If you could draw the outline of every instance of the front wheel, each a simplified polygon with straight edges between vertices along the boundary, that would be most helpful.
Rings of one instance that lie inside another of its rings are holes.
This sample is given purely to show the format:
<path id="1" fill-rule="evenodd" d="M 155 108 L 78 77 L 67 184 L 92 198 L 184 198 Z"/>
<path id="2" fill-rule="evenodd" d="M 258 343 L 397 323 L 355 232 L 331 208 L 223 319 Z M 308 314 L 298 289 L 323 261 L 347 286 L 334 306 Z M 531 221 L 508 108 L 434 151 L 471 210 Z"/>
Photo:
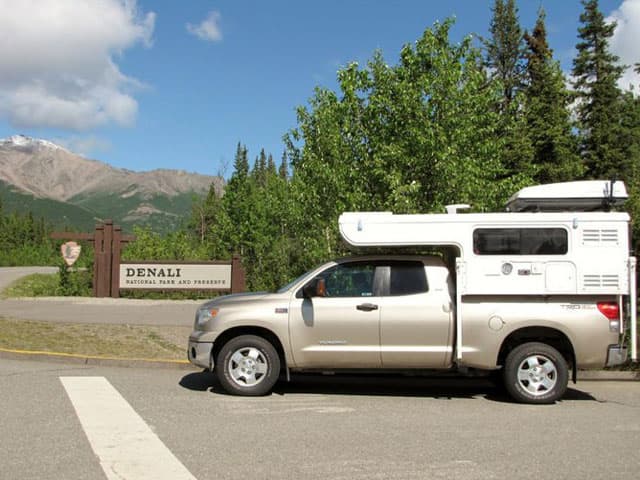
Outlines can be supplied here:
<path id="1" fill-rule="evenodd" d="M 547 404 L 552 403 L 561 398 L 566 391 L 568 382 L 568 368 L 566 360 L 555 348 L 543 343 L 532 342 L 520 345 L 510 352 L 505 361 L 504 376 L 505 387 L 510 395 L 518 402 L 534 404 Z"/>
<path id="2" fill-rule="evenodd" d="M 280 359 L 273 345 L 262 337 L 251 335 L 243 335 L 231 339 L 222 347 L 217 357 L 216 368 L 217 376 L 223 388 L 229 393 L 237 395 L 254 396 L 264 395 L 270 392 L 278 379 L 280 371 Z"/>

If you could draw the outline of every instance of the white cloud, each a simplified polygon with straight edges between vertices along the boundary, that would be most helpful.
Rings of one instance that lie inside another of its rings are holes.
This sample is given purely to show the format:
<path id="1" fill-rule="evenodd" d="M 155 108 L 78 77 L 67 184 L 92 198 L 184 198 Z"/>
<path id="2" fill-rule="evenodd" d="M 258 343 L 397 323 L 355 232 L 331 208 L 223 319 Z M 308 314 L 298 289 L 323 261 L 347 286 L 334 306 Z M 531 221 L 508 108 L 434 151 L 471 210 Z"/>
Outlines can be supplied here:
<path id="1" fill-rule="evenodd" d="M 81 130 L 112 123 L 125 126 L 133 124 L 137 113 L 137 103 L 131 94 L 132 90 L 141 86 L 140 82 L 124 75 L 114 61 L 127 49 L 139 43 L 150 47 L 156 15 L 152 12 L 144 14 L 138 8 L 135 0 L 0 0 L 0 63 L 2 70 L 0 77 L 0 116 L 5 117 L 16 127 L 53 127 Z"/>
<path id="2" fill-rule="evenodd" d="M 616 30 L 610 44 L 611 51 L 620 58 L 621 63 L 630 66 L 624 74 L 620 82 L 620 86 L 626 90 L 630 85 L 635 85 L 636 90 L 640 84 L 640 76 L 634 70 L 634 64 L 640 61 L 640 50 L 637 49 L 640 44 L 640 0 L 624 0 L 618 9 L 612 12 L 607 19 L 608 22 L 613 21 L 617 22 Z"/>
<path id="3" fill-rule="evenodd" d="M 221 16 L 219 12 L 214 10 L 210 12 L 202 22 L 196 25 L 189 23 L 186 26 L 188 32 L 205 41 L 217 42 L 222 40 L 222 32 L 220 28 L 220 24 Z"/>

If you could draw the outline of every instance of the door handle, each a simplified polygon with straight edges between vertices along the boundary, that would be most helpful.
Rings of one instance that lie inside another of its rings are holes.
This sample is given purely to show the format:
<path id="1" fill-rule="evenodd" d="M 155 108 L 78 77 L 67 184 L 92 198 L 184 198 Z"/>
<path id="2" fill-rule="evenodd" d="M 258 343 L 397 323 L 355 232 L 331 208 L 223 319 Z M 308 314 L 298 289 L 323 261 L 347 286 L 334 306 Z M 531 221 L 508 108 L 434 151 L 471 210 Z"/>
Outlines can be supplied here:
<path id="1" fill-rule="evenodd" d="M 377 305 L 370 303 L 365 303 L 356 306 L 356 309 L 363 311 L 371 311 L 376 310 L 379 308 L 378 305 Z"/>

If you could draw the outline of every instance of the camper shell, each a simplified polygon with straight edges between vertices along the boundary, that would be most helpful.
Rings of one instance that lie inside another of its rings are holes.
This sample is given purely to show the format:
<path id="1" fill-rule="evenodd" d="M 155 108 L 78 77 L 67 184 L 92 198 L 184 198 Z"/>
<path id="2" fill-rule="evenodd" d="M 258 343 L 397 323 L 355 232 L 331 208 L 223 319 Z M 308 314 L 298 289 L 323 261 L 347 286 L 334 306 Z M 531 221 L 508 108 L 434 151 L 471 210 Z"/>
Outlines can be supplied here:
<path id="1" fill-rule="evenodd" d="M 632 360 L 637 360 L 636 327 L 636 259 L 630 255 L 630 215 L 609 210 L 620 205 L 628 198 L 623 182 L 597 181 L 581 181 L 528 187 L 515 194 L 507 203 L 507 213 L 459 213 L 468 204 L 448 206 L 446 214 L 394 214 L 390 212 L 346 212 L 339 217 L 339 229 L 344 240 L 352 247 L 442 247 L 454 252 L 455 261 L 457 305 L 461 305 L 466 298 L 526 296 L 530 297 L 615 295 L 630 320 Z M 463 309 L 458 307 L 456 317 L 457 328 L 456 357 L 463 364 L 464 341 L 462 333 L 464 320 Z M 624 322 L 620 321 L 620 334 L 624 334 Z"/>

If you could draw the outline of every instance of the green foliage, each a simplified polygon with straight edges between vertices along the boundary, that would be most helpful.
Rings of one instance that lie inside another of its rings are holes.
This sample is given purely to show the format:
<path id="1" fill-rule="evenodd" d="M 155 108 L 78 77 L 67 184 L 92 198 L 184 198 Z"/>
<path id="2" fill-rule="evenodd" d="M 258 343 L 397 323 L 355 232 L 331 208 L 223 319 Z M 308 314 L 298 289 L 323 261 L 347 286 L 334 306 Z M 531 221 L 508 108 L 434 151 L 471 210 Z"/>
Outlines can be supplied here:
<path id="1" fill-rule="evenodd" d="M 90 271 L 84 270 L 79 270 L 75 268 L 68 267 L 63 261 L 59 266 L 58 279 L 58 284 L 55 290 L 55 294 L 59 296 L 91 296 L 92 292 L 92 275 Z"/>
<path id="2" fill-rule="evenodd" d="M 66 265 L 59 264 L 59 273 L 55 274 L 33 274 L 21 278 L 4 291 L 3 295 L 10 298 L 21 297 L 86 296 L 91 296 L 92 292 L 91 274 L 90 271 L 67 268 Z"/>
<path id="3" fill-rule="evenodd" d="M 21 278 L 15 282 L 2 292 L 3 296 L 8 298 L 27 297 L 56 296 L 59 285 L 58 274 L 33 274 Z"/>
<path id="4" fill-rule="evenodd" d="M 499 160 L 504 170 L 504 178 L 515 177 L 527 182 L 536 174 L 537 169 L 533 162 L 534 149 L 528 131 L 529 126 L 525 117 L 523 88 L 525 83 L 525 49 L 522 29 L 519 23 L 518 10 L 514 0 L 495 0 L 490 28 L 491 37 L 483 42 L 486 52 L 484 62 L 494 86 L 501 92 L 496 98 L 492 107 L 499 115 L 495 136 L 501 139 L 503 143 L 499 153 Z"/>
<path id="5" fill-rule="evenodd" d="M 517 93 L 524 84 L 524 54 L 525 50 L 522 29 L 519 23 L 518 10 L 514 0 L 494 0 L 493 14 L 489 29 L 491 36 L 488 40 L 484 41 L 486 52 L 485 64 L 491 72 L 492 78 L 500 82 L 502 89 L 502 95 L 501 102 L 503 112 L 508 106 L 515 98 Z"/>
<path id="6" fill-rule="evenodd" d="M 291 234 L 290 191 L 287 174 L 288 168 L 285 156 L 278 170 L 272 156 L 262 150 L 250 170 L 247 158 L 249 152 L 239 143 L 234 164 L 236 168 L 227 185 L 222 198 L 212 189 L 206 198 L 194 207 L 189 228 L 191 239 L 195 237 L 198 249 L 204 259 L 229 259 L 233 253 L 241 254 L 247 274 L 247 284 L 251 290 L 272 289 L 289 280 L 291 273 L 290 257 L 293 243 Z"/>
<path id="7" fill-rule="evenodd" d="M 625 154 L 627 158 L 628 169 L 623 173 L 622 178 L 626 183 L 629 190 L 630 197 L 627 203 L 626 207 L 634 220 L 640 218 L 640 99 L 631 92 L 626 92 L 621 99 L 621 121 L 620 144 L 624 146 Z M 639 246 L 640 236 L 640 221 L 632 221 L 634 246 Z M 634 249 L 638 253 L 638 247 Z"/>
<path id="8" fill-rule="evenodd" d="M 524 37 L 528 48 L 526 55 L 527 61 L 524 109 L 527 127 L 527 133 L 533 149 L 533 163 L 537 169 L 534 176 L 536 183 L 548 183 L 568 181 L 580 178 L 585 171 L 577 151 L 577 141 L 573 134 L 568 107 L 571 98 L 565 87 L 565 79 L 558 62 L 553 60 L 553 54 L 547 42 L 544 11 L 540 10 L 536 24 L 531 34 L 527 32 Z"/>
<path id="9" fill-rule="evenodd" d="M 45 223 L 43 218 L 36 219 L 31 213 L 23 214 L 5 212 L 2 197 L 0 197 L 0 266 L 49 265 L 54 265 L 57 261 L 53 242 L 48 238 L 51 231 L 51 226 Z"/>
<path id="10" fill-rule="evenodd" d="M 583 0 L 584 12 L 579 16 L 583 26 L 578 29 L 580 41 L 576 46 L 578 53 L 573 63 L 574 85 L 579 102 L 578 107 L 579 126 L 581 131 L 581 152 L 588 170 L 587 174 L 593 178 L 621 178 L 630 167 L 624 147 L 620 142 L 621 128 L 621 95 L 617 83 L 625 67 L 617 64 L 618 58 L 609 51 L 609 40 L 613 35 L 616 23 L 607 23 L 599 8 L 597 0 Z"/>
<path id="11" fill-rule="evenodd" d="M 156 232 L 152 231 L 150 227 L 134 227 L 134 234 L 137 239 L 133 242 L 129 243 L 123 251 L 122 256 L 123 260 L 203 260 L 207 258 L 205 251 L 186 230 L 180 230 L 163 235 Z"/>
<path id="12" fill-rule="evenodd" d="M 445 204 L 461 201 L 470 202 L 478 210 L 497 208 L 509 193 L 530 179 L 522 175 L 508 176 L 501 159 L 506 144 L 498 134 L 501 123 L 500 113 L 494 108 L 501 98 L 498 84 L 489 84 L 477 50 L 472 48 L 470 37 L 455 46 L 449 40 L 451 20 L 427 30 L 414 46 L 407 45 L 402 49 L 399 65 L 389 66 L 378 52 L 364 69 L 353 63 L 338 72 L 340 94 L 318 88 L 307 106 L 298 109 L 298 127 L 289 133 L 287 138 L 294 171 L 292 186 L 295 203 L 302 206 L 303 214 L 296 229 L 302 234 L 305 250 L 317 259 L 324 259 L 342 251 L 337 230 L 337 219 L 340 213 L 351 210 L 389 210 L 399 213 L 442 211 Z"/>

